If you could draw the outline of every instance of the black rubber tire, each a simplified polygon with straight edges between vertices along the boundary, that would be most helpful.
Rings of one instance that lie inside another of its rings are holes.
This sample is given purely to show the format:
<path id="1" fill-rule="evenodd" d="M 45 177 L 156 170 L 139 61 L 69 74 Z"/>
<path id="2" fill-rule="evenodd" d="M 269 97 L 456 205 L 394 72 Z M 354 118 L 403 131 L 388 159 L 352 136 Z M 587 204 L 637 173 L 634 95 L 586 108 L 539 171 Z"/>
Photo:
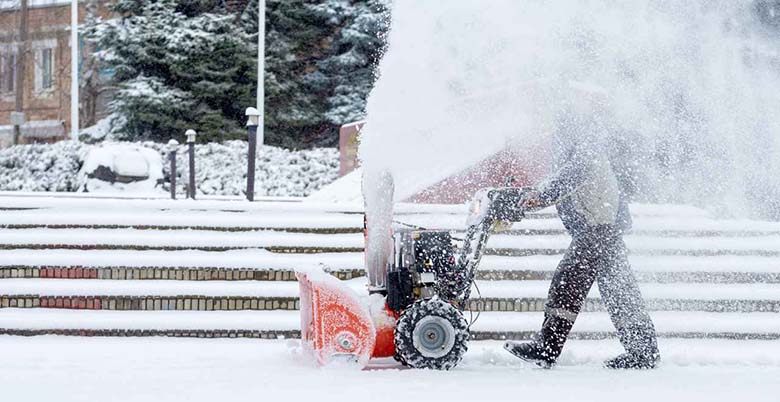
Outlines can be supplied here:
<path id="1" fill-rule="evenodd" d="M 402 313 L 398 320 L 394 331 L 395 353 L 396 360 L 409 367 L 442 370 L 449 370 L 457 366 L 468 349 L 469 331 L 467 322 L 462 313 L 449 303 L 438 299 L 416 301 Z M 446 326 L 444 335 L 440 341 L 444 344 L 440 347 L 436 347 L 433 351 L 418 348 L 415 344 L 415 329 L 421 324 L 426 325 L 432 325 L 434 330 Z"/>

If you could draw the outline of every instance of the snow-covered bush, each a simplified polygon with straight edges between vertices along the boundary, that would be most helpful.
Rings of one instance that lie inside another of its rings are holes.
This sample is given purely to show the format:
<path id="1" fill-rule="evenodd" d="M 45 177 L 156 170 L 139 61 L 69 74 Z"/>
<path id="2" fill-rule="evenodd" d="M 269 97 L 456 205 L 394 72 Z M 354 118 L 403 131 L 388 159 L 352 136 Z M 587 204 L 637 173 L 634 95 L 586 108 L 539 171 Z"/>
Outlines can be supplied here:
<path id="1" fill-rule="evenodd" d="M 80 185 L 77 174 L 89 149 L 87 145 L 81 143 L 69 141 L 64 141 L 53 144 L 39 144 L 15 146 L 0 150 L 0 191 L 77 191 Z"/>
<path id="2" fill-rule="evenodd" d="M 257 195 L 278 196 L 306 196 L 338 178 L 338 150 L 331 148 L 322 148 L 299 151 L 290 151 L 282 148 L 263 146 L 258 147 L 255 191 Z M 243 195 L 246 188 L 247 142 L 235 140 L 222 143 L 209 143 L 196 146 L 196 184 L 198 194 L 215 195 Z M 187 153 L 187 145 L 181 145 L 177 152 L 177 191 L 183 192 L 187 182 L 189 168 Z M 167 189 L 170 181 L 170 166 L 167 146 L 160 144 L 153 144 L 164 156 L 166 162 L 163 169 Z"/>
<path id="3" fill-rule="evenodd" d="M 94 145 L 68 141 L 53 144 L 23 145 L 0 149 L 0 191 L 77 191 L 83 184 L 83 178 L 79 178 L 79 172 L 89 151 L 96 147 L 114 144 L 138 145 L 156 150 L 162 156 L 164 182 L 159 191 L 168 191 L 170 179 L 170 166 L 167 145 L 152 142 L 134 143 L 106 143 Z M 294 151 L 268 146 L 258 147 L 255 191 L 257 196 L 306 196 L 338 178 L 338 150 L 330 148 Z M 196 177 L 197 193 L 205 195 L 243 195 L 246 185 L 247 145 L 246 141 L 229 141 L 222 143 L 209 143 L 196 146 Z M 178 149 L 177 162 L 177 187 L 182 195 L 187 182 L 188 172 L 187 146 L 182 144 Z"/>

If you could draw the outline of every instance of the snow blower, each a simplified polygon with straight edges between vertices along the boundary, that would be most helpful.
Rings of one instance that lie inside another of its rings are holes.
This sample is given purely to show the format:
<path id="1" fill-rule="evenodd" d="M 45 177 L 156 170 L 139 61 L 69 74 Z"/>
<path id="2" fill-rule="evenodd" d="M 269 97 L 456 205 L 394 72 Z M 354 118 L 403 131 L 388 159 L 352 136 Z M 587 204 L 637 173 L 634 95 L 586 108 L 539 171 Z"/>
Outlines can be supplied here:
<path id="1" fill-rule="evenodd" d="M 318 362 L 323 365 L 338 360 L 347 360 L 365 366 L 371 358 L 392 357 L 408 367 L 447 370 L 457 366 L 467 349 L 469 337 L 469 324 L 464 315 L 483 250 L 493 229 L 502 222 L 520 222 L 526 213 L 518 206 L 525 189 L 513 187 L 484 189 L 477 192 L 470 205 L 470 213 L 464 238 L 458 240 L 450 231 L 398 228 L 392 229 L 392 179 L 386 179 L 390 184 L 379 187 L 377 199 L 385 200 L 385 207 L 365 214 L 366 265 L 369 283 L 368 296 L 361 297 L 338 280 L 325 273 L 297 273 L 301 294 L 301 325 L 303 342 L 314 354 Z"/>

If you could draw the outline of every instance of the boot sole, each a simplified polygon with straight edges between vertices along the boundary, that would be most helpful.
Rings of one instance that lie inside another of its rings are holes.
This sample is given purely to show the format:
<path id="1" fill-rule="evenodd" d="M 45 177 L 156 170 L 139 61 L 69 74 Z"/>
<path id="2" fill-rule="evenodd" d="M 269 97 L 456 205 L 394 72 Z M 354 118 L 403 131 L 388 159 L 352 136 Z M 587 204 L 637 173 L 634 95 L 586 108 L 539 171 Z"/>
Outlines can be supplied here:
<path id="1" fill-rule="evenodd" d="M 544 360 L 538 359 L 529 358 L 520 354 L 514 352 L 508 344 L 504 344 L 504 349 L 514 356 L 526 362 L 534 364 L 541 368 L 545 369 L 549 369 L 553 367 L 554 363 L 550 363 Z"/>

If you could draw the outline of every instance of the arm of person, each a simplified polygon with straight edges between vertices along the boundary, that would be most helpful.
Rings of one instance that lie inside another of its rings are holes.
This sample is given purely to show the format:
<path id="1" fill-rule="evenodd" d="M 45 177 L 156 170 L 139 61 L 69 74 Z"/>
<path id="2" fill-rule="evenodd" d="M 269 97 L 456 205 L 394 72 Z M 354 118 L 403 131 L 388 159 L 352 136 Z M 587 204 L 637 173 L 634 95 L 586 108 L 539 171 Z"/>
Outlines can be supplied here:
<path id="1" fill-rule="evenodd" d="M 571 195 L 585 182 L 586 171 L 585 162 L 578 159 L 570 160 L 559 168 L 556 172 L 549 176 L 537 186 L 536 191 L 531 191 L 522 197 L 520 204 L 527 208 L 538 209 L 557 204 Z"/>

